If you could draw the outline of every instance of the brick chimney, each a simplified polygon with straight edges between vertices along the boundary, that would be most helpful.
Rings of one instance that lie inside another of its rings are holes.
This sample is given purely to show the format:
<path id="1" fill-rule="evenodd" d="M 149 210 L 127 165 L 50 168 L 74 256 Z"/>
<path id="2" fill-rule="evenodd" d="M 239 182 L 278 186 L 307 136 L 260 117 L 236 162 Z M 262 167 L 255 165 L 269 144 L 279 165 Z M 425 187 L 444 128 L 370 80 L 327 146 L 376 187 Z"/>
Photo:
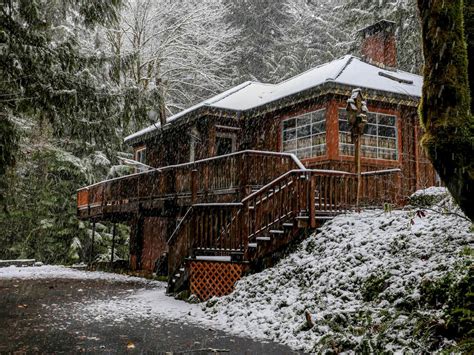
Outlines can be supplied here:
<path id="1" fill-rule="evenodd" d="M 370 63 L 383 67 L 396 68 L 397 66 L 397 53 L 395 33 L 395 29 L 396 25 L 395 22 L 384 20 L 381 21 L 360 30 L 359 33 L 362 39 L 361 48 L 361 55 L 364 60 Z"/>

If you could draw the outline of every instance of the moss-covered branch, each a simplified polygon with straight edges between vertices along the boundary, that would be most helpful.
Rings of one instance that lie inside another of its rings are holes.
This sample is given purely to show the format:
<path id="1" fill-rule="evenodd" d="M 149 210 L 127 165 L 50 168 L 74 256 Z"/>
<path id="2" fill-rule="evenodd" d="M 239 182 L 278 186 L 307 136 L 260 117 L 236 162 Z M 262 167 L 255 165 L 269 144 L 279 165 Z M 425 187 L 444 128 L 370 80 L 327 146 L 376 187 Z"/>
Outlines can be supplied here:
<path id="1" fill-rule="evenodd" d="M 418 4 L 422 21 L 423 43 L 423 50 L 425 59 L 423 96 L 420 108 L 421 121 L 426 133 L 422 139 L 422 143 L 427 152 L 430 159 L 441 178 L 462 209 L 470 219 L 474 220 L 474 205 L 472 201 L 474 194 L 474 119 L 471 114 L 470 105 L 471 101 L 468 77 L 468 61 L 466 37 L 464 29 L 464 10 L 469 11 L 473 6 L 464 8 L 462 0 L 418 0 Z"/>

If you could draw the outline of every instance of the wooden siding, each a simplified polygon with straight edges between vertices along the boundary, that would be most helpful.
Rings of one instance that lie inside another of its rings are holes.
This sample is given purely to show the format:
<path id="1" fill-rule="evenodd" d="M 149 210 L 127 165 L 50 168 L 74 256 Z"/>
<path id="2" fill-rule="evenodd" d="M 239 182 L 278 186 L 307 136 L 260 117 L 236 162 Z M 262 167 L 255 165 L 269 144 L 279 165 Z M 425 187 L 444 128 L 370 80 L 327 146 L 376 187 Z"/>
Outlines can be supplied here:
<path id="1" fill-rule="evenodd" d="M 310 99 L 298 104 L 280 108 L 259 116 L 245 119 L 224 117 L 204 116 L 192 123 L 184 124 L 178 127 L 167 130 L 159 138 L 146 142 L 148 164 L 155 167 L 165 166 L 184 163 L 189 161 L 190 153 L 190 136 L 186 133 L 193 128 L 198 131 L 200 139 L 195 149 L 195 160 L 215 156 L 216 133 L 225 131 L 224 126 L 235 128 L 237 143 L 237 150 L 243 150 L 247 149 L 278 152 L 282 151 L 282 121 L 286 119 L 324 108 L 326 112 L 326 154 L 302 160 L 303 164 L 308 167 L 320 167 L 348 171 L 353 171 L 353 157 L 341 155 L 339 151 L 339 136 L 338 109 L 346 107 L 346 97 L 329 94 Z M 368 105 L 369 111 L 393 115 L 397 117 L 397 127 L 398 157 L 396 161 L 362 157 L 362 170 L 367 171 L 394 168 L 399 168 L 403 171 L 400 181 L 402 192 L 406 197 L 417 189 L 436 184 L 435 173 L 420 146 L 419 141 L 422 134 L 418 121 L 416 108 L 392 103 L 369 101 Z"/>
<path id="2" fill-rule="evenodd" d="M 168 250 L 167 241 L 167 235 L 168 219 L 163 217 L 146 217 L 143 221 L 144 224 L 143 229 L 143 246 L 141 252 L 141 270 L 154 271 L 156 260 L 164 254 Z"/>

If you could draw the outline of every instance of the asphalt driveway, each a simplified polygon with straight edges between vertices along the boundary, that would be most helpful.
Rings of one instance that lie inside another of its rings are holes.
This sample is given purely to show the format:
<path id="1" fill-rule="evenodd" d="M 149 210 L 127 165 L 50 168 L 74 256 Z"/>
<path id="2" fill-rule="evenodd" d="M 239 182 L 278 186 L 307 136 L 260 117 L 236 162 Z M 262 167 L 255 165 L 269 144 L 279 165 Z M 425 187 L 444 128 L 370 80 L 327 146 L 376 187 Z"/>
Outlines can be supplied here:
<path id="1" fill-rule="evenodd" d="M 81 304 L 96 300 L 107 300 L 125 297 L 143 288 L 143 283 L 114 281 L 70 279 L 8 279 L 0 279 L 0 353 L 24 352 L 31 353 L 76 353 L 80 352 L 93 353 L 153 353 L 192 354 L 222 353 L 241 354 L 287 354 L 294 353 L 290 348 L 274 343 L 264 343 L 246 338 L 231 336 L 224 332 L 190 324 L 180 320 L 171 321 L 157 318 L 148 319 L 129 317 L 123 322 L 111 322 L 103 318 L 93 322 L 83 322 L 79 319 L 68 316 L 69 309 L 80 309 Z"/>

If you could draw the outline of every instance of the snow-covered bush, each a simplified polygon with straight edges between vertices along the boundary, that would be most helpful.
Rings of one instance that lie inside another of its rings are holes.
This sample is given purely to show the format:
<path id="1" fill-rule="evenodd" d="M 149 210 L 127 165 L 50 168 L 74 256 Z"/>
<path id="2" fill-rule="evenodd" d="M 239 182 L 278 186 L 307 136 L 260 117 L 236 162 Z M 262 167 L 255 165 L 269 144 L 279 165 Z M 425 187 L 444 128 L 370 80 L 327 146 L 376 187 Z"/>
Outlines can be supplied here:
<path id="1" fill-rule="evenodd" d="M 425 189 L 419 190 L 414 193 L 409 197 L 409 201 L 410 205 L 418 207 L 427 207 L 432 206 L 451 196 L 448 191 L 445 187 L 430 187 Z"/>
<path id="2" fill-rule="evenodd" d="M 317 353 L 351 351 L 371 353 L 385 351 L 420 352 L 454 348 L 456 341 L 466 337 L 469 324 L 466 315 L 472 304 L 465 303 L 471 288 L 467 287 L 472 279 L 472 261 L 473 235 L 469 230 L 470 222 L 454 214 L 444 214 L 442 209 L 435 206 L 429 210 L 417 215 L 414 210 L 395 211 L 388 213 L 381 211 L 368 211 L 340 216 L 324 225 L 321 232 L 304 241 L 296 252 L 284 259 L 276 267 L 242 278 L 231 295 L 218 299 L 212 299 L 202 307 L 208 318 L 222 322 L 224 326 L 251 336 L 279 341 L 298 349 Z M 305 318 L 305 310 L 310 311 L 315 325 L 308 331 Z M 460 344 L 455 350 L 464 349 Z M 454 324 L 462 324 L 455 329 Z"/>

